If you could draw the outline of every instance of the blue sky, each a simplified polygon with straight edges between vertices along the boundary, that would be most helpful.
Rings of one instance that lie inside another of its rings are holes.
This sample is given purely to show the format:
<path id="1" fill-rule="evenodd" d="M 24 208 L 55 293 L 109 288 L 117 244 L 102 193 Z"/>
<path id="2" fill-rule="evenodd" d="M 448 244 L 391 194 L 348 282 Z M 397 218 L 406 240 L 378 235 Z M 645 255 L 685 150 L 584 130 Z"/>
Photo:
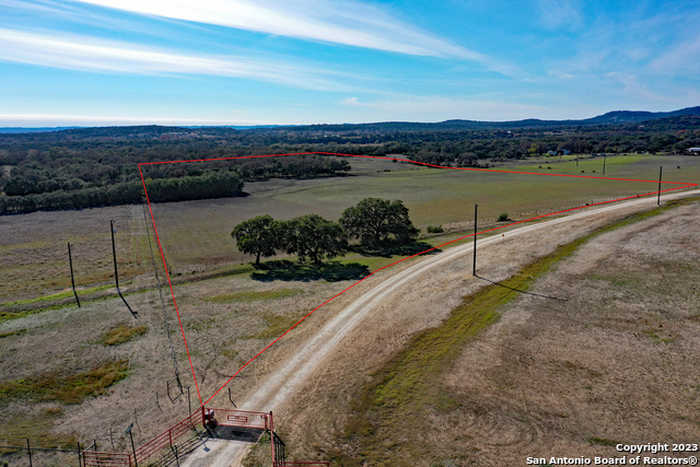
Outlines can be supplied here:
<path id="1" fill-rule="evenodd" d="M 94 0 L 73 3 L 50 0 L 0 0 L 0 126 L 100 125 L 153 123 L 170 124 L 250 124 L 359 122 L 393 120 L 436 121 L 454 118 L 497 120 L 528 118 L 583 118 L 615 109 L 667 110 L 700 104 L 700 4 L 696 1 L 616 1 L 536 0 L 529 2 L 489 0 L 397 0 L 389 1 L 333 0 Z"/>

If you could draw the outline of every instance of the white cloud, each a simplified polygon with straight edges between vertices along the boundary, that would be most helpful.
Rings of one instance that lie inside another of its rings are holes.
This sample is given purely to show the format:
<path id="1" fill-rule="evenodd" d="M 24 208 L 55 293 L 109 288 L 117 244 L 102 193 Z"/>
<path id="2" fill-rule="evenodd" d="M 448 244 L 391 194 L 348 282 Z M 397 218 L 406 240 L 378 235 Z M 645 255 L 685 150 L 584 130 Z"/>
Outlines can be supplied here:
<path id="1" fill-rule="evenodd" d="M 498 100 L 489 100 L 481 98 L 466 98 L 443 96 L 396 96 L 391 98 L 371 101 L 362 101 L 356 98 L 346 98 L 340 102 L 346 106 L 371 110 L 374 120 L 395 120 L 432 121 L 450 119 L 492 120 L 511 120 L 527 118 L 564 118 L 568 115 L 546 115 L 552 111 L 549 107 Z"/>
<path id="2" fill-rule="evenodd" d="M 577 29 L 583 24 L 583 18 L 577 1 L 571 0 L 539 0 L 538 4 L 540 17 L 540 22 L 544 27 L 552 29 L 560 28 L 567 29 Z"/>
<path id="3" fill-rule="evenodd" d="M 665 51 L 652 61 L 650 65 L 651 69 L 657 72 L 664 73 L 670 73 L 689 72 L 697 75 L 700 71 L 700 35 L 694 39 L 683 42 Z"/>
<path id="4" fill-rule="evenodd" d="M 216 25 L 302 39 L 319 41 L 420 56 L 450 57 L 477 61 L 497 71 L 497 67 L 503 67 L 484 55 L 452 43 L 401 21 L 384 9 L 356 0 L 200 0 L 194 5 L 188 0 L 81 0 L 86 3 L 142 14 Z"/>
<path id="5" fill-rule="evenodd" d="M 565 72 L 558 70 L 550 70 L 546 73 L 551 76 L 562 79 L 571 79 L 575 78 L 575 75 L 571 73 Z"/>
<path id="6" fill-rule="evenodd" d="M 621 84 L 623 92 L 635 98 L 642 98 L 648 101 L 664 102 L 673 100 L 655 93 L 639 82 L 638 78 L 635 74 L 627 72 L 621 72 L 615 71 L 607 73 L 605 76 Z"/>
<path id="7" fill-rule="evenodd" d="M 124 42 L 109 42 L 97 40 L 92 37 L 72 35 L 39 34 L 9 29 L 0 29 L 0 60 L 76 70 L 138 74 L 182 74 L 205 75 L 248 78 L 316 90 L 348 91 L 351 87 L 325 76 L 342 76 L 339 72 L 322 71 L 284 62 L 266 62 L 247 57 L 235 56 L 195 56 L 148 48 Z"/>
<path id="8" fill-rule="evenodd" d="M 359 106 L 363 105 L 359 100 L 357 97 L 349 97 L 342 100 L 341 103 L 347 105 L 355 106 Z"/>
<path id="9" fill-rule="evenodd" d="M 206 118 L 180 117 L 146 116 L 119 116 L 97 115 L 62 114 L 33 113 L 24 114 L 0 114 L 0 126 L 25 126 L 29 127 L 44 126 L 82 126 L 129 125 L 150 124 L 173 125 L 251 125 L 274 124 L 275 122 L 244 119 L 237 117 L 216 119 Z"/>

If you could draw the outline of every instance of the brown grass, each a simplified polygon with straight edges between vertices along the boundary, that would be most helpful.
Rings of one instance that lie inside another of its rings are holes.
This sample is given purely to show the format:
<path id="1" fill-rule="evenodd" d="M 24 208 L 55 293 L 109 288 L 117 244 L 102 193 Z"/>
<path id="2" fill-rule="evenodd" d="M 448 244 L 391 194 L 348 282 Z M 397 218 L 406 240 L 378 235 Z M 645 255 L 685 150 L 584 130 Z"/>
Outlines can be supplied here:
<path id="1" fill-rule="evenodd" d="M 17 399 L 39 401 L 55 401 L 67 404 L 78 404 L 88 397 L 102 395 L 109 387 L 128 376 L 128 360 L 121 360 L 106 363 L 85 372 L 64 376 L 54 373 L 23 379 L 0 382 L 0 398 L 5 399 Z"/>
<path id="2" fill-rule="evenodd" d="M 132 327 L 124 324 L 120 324 L 106 332 L 99 340 L 100 343 L 107 346 L 112 346 L 122 344 L 143 335 L 147 333 L 149 327 L 145 326 L 140 326 Z"/>

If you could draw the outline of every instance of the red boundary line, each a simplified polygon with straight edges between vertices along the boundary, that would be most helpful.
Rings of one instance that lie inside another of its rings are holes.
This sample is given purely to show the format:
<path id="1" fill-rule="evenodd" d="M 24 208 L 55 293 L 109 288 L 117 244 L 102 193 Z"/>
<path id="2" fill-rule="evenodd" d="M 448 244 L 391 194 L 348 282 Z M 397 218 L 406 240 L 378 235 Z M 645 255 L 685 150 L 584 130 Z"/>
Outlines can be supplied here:
<path id="1" fill-rule="evenodd" d="M 450 167 L 410 160 L 405 158 L 384 156 L 359 155 L 325 152 L 302 152 L 294 153 L 238 156 L 184 160 L 144 162 L 137 164 L 152 221 L 153 227 L 178 320 L 196 389 L 201 406 L 205 406 L 245 368 L 316 311 L 380 271 L 388 268 L 407 260 L 474 236 L 498 230 L 515 225 L 565 213 L 611 203 L 654 195 L 698 186 L 697 183 L 664 181 L 660 183 L 680 186 L 650 192 L 639 195 L 628 196 L 584 205 L 553 212 L 510 223 L 463 236 L 403 258 L 375 270 L 314 308 L 278 337 L 268 344 L 240 367 L 237 371 L 206 400 L 202 399 L 180 315 L 171 280 L 156 224 L 142 169 L 142 166 L 168 164 L 223 161 L 245 159 L 318 155 L 389 160 L 409 163 L 433 168 L 468 171 L 548 176 L 635 182 L 658 183 L 658 180 L 648 180 L 582 175 L 547 173 L 494 169 L 459 167 Z"/>

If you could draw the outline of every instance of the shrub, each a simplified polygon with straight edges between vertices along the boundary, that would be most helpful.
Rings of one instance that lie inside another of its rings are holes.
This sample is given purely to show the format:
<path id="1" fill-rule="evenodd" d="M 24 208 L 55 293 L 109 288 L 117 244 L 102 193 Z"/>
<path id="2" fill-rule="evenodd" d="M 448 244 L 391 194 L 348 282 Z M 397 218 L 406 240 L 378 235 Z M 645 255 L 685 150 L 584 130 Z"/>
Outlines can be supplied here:
<path id="1" fill-rule="evenodd" d="M 426 229 L 428 233 L 440 233 L 444 232 L 443 226 L 439 225 L 436 226 L 430 225 Z"/>
<path id="2" fill-rule="evenodd" d="M 505 222 L 511 220 L 508 215 L 507 213 L 501 213 L 498 218 L 497 221 L 500 222 Z"/>

